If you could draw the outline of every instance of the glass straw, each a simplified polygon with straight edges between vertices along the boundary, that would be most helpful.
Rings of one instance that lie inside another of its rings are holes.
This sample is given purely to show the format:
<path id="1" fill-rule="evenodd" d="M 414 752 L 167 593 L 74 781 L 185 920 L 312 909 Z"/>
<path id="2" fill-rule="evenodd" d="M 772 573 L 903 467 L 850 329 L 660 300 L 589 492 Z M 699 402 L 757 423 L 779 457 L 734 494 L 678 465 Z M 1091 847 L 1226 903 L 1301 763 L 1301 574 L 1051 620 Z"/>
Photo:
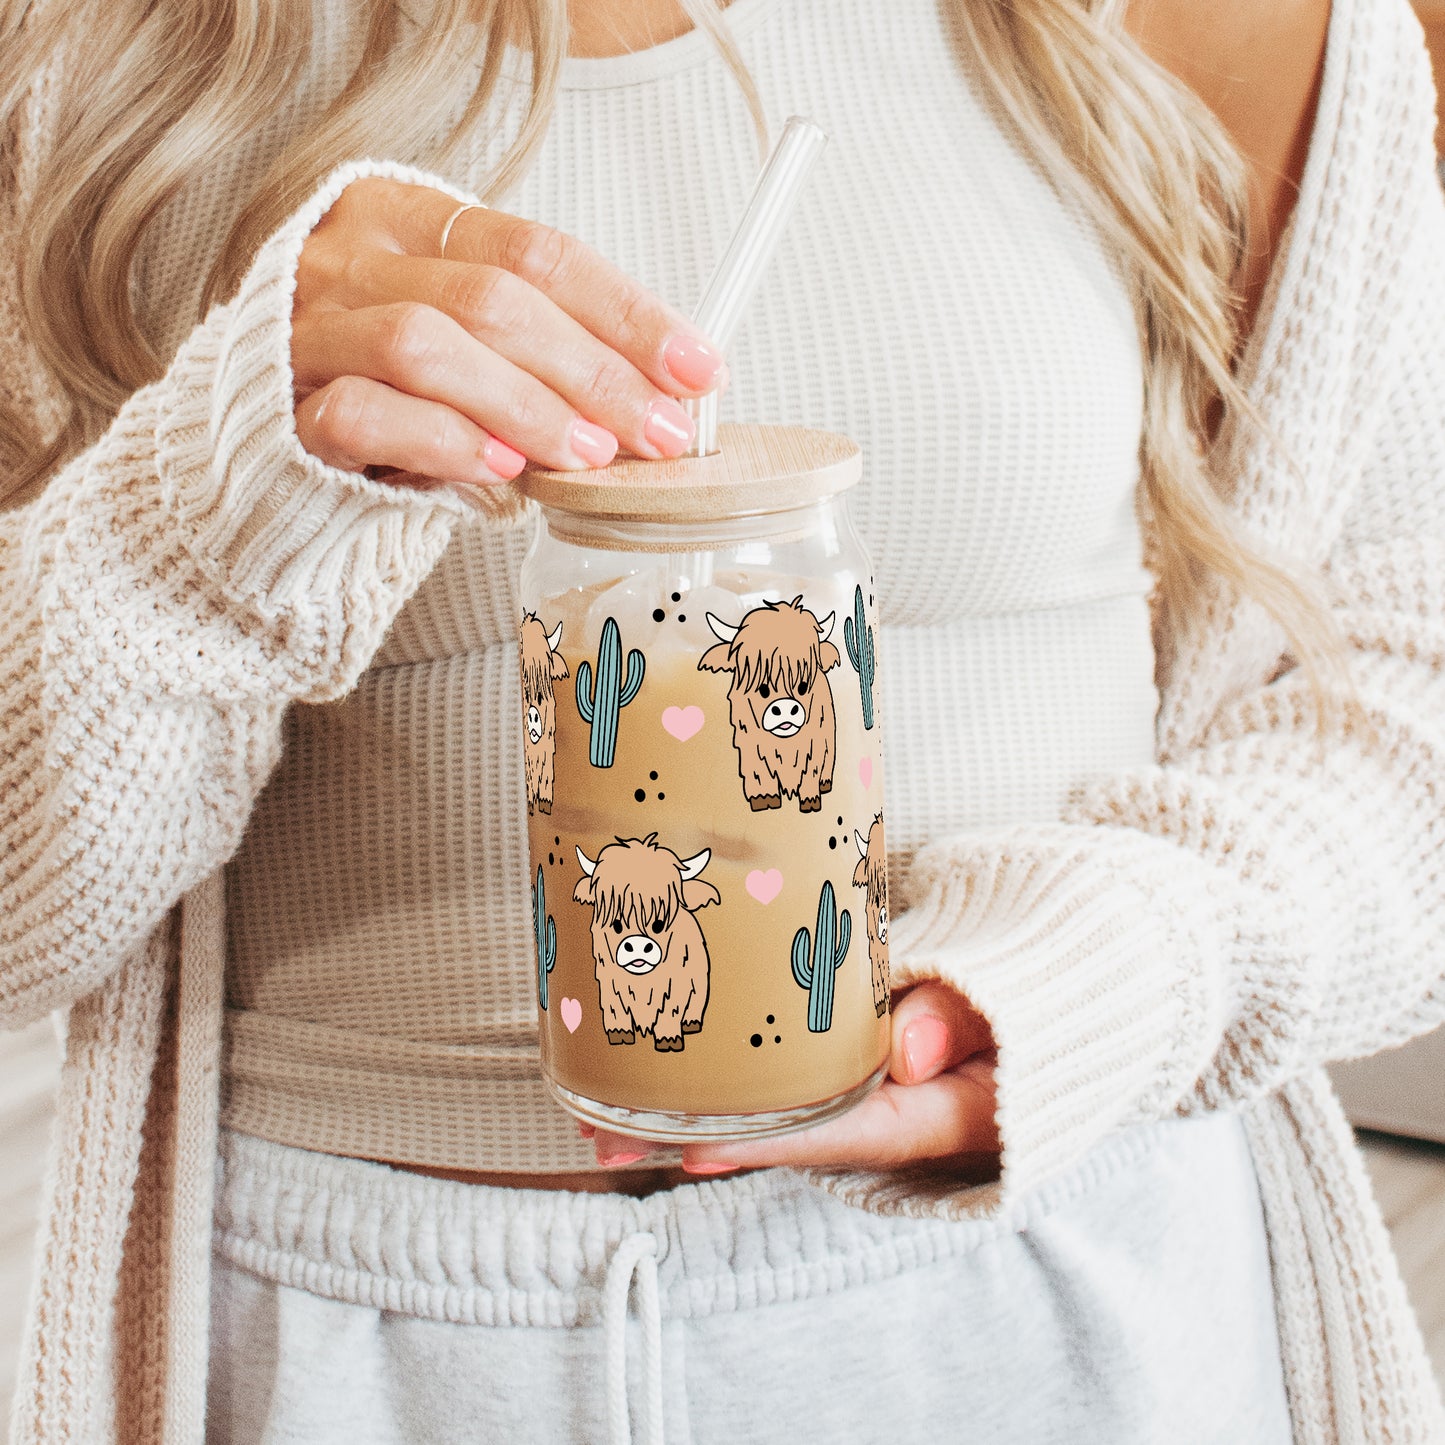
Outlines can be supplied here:
<path id="1" fill-rule="evenodd" d="M 796 206 L 812 168 L 828 141 L 827 135 L 815 122 L 795 115 L 789 118 L 757 181 L 746 208 L 691 317 L 698 328 L 726 354 L 737 329 Z M 689 403 L 698 431 L 690 454 L 702 457 L 717 452 L 718 399 L 715 392 Z"/>

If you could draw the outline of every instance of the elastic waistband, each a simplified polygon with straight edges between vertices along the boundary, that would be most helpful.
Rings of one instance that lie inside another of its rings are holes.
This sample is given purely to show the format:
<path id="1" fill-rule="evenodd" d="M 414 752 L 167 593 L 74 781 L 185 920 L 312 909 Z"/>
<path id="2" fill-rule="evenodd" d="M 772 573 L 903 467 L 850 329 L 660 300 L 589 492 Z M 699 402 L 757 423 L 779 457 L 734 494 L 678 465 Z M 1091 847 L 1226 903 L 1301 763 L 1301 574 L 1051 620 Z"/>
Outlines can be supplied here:
<path id="1" fill-rule="evenodd" d="M 725 1180 L 705 1180 L 646 1196 L 493 1188 L 439 1180 L 367 1161 L 314 1153 L 225 1130 L 221 1131 L 214 1248 L 223 1258 L 268 1280 L 333 1299 L 445 1322 L 529 1326 L 567 1326 L 599 1322 L 607 1268 L 621 1239 L 641 1232 L 656 1238 L 658 1282 L 663 1317 L 702 1317 L 858 1287 L 985 1247 L 1142 1157 L 1167 1125 L 1153 1125 L 1119 1134 L 1044 1190 L 990 1218 L 903 1218 L 872 1213 L 846 1203 L 793 1170 L 773 1169 Z"/>

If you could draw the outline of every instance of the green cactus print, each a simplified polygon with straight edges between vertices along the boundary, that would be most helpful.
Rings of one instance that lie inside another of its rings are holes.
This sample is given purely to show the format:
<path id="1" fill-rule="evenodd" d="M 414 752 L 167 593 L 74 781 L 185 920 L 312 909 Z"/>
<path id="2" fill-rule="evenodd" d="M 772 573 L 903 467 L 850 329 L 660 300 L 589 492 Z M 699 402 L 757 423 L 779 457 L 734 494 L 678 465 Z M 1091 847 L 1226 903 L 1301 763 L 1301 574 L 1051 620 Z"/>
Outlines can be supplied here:
<path id="1" fill-rule="evenodd" d="M 807 928 L 800 928 L 795 935 L 792 947 L 792 970 L 796 983 L 809 992 L 808 1027 L 811 1032 L 825 1032 L 831 1027 L 834 997 L 834 975 L 845 959 L 851 939 L 851 917 L 846 909 L 839 916 L 832 883 L 825 880 L 820 895 L 815 934 L 810 938 Z"/>
<path id="2" fill-rule="evenodd" d="M 579 714 L 590 727 L 589 756 L 592 767 L 609 768 L 614 764 L 620 710 L 632 702 L 641 686 L 645 670 L 645 656 L 635 648 L 628 652 L 625 674 L 622 667 L 622 649 L 619 626 L 611 616 L 603 623 L 597 662 L 595 691 L 592 665 L 586 661 L 579 663 L 575 685 Z"/>
<path id="3" fill-rule="evenodd" d="M 545 883 L 542 869 L 539 864 L 532 896 L 532 903 L 534 918 L 534 934 L 537 952 L 539 1002 L 542 1009 L 548 1009 L 548 976 L 555 966 L 557 935 L 555 921 L 546 911 Z"/>
<path id="4" fill-rule="evenodd" d="M 845 647 L 851 664 L 860 677 L 861 700 L 865 729 L 872 729 L 874 725 L 874 694 L 875 662 L 874 629 L 867 625 L 861 584 L 855 587 L 854 617 L 844 619 L 844 633 Z"/>

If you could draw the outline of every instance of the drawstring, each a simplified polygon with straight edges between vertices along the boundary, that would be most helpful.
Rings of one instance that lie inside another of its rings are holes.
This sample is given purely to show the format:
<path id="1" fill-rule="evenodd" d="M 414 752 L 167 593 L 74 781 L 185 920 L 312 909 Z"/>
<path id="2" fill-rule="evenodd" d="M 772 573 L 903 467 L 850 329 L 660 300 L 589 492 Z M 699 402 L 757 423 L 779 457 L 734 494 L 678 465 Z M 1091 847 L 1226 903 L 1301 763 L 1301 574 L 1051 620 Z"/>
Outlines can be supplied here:
<path id="1" fill-rule="evenodd" d="M 627 1406 L 626 1333 L 629 1295 L 634 1273 L 638 1280 L 639 1312 L 642 1325 L 646 1398 L 641 1419 L 645 1445 L 663 1445 L 661 1323 L 656 1260 L 658 1242 L 652 1233 L 638 1232 L 625 1237 L 618 1246 L 609 1265 L 603 1289 L 603 1312 L 606 1349 L 607 1405 L 611 1445 L 629 1445 L 631 1438 Z"/>

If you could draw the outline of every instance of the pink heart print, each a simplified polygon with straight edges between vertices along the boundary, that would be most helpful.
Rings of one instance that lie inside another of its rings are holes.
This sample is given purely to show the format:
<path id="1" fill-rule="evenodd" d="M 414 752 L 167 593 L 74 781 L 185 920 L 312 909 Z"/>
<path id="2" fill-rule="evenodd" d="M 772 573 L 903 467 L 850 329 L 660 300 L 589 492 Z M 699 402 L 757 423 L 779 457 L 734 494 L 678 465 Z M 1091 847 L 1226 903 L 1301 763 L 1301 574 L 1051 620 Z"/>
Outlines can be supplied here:
<path id="1" fill-rule="evenodd" d="M 859 760 L 859 775 L 864 789 L 870 788 L 873 774 L 873 761 L 871 757 L 865 756 Z"/>
<path id="2" fill-rule="evenodd" d="M 579 999 L 564 996 L 560 1002 L 560 1009 L 562 1020 L 570 1033 L 575 1033 L 581 1022 L 582 1008 Z"/>
<path id="3" fill-rule="evenodd" d="M 665 709 L 661 718 L 662 725 L 667 732 L 679 741 L 686 741 L 696 734 L 704 726 L 705 716 L 703 710 L 694 704 L 681 708 L 672 705 Z"/>
<path id="4" fill-rule="evenodd" d="M 778 869 L 773 868 L 765 871 L 755 869 L 748 873 L 745 880 L 745 886 L 748 893 L 762 904 L 767 905 L 777 897 L 783 885 L 783 875 Z"/>

